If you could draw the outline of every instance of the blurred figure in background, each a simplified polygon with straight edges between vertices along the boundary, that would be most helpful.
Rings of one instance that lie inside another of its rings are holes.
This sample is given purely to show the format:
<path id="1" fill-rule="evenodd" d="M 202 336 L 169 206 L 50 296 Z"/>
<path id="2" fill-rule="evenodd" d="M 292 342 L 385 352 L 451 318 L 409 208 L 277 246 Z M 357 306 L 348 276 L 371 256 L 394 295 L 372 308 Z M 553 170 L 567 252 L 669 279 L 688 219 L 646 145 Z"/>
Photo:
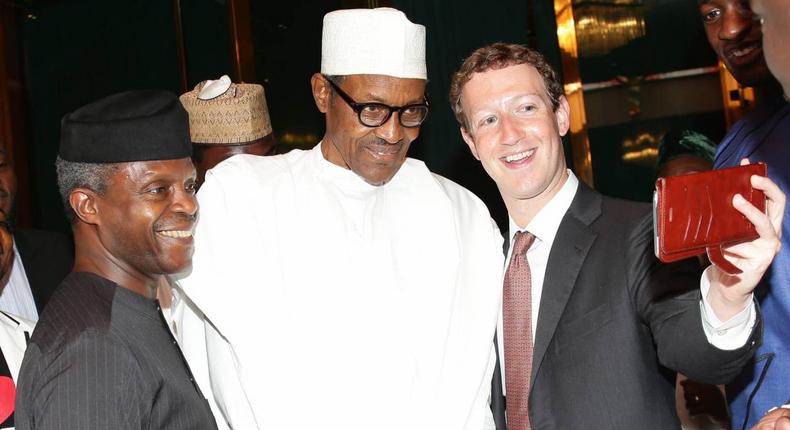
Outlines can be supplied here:
<path id="1" fill-rule="evenodd" d="M 15 227 L 14 219 L 17 188 L 17 178 L 8 152 L 0 139 L 0 210 L 13 240 L 6 256 L 11 259 L 8 268 L 0 277 L 0 310 L 22 317 L 30 321 L 36 321 L 56 287 L 71 270 L 73 265 L 73 244 L 64 234 L 32 229 L 19 229 Z"/>
<path id="2" fill-rule="evenodd" d="M 786 0 L 752 0 L 751 5 L 760 22 L 763 35 L 763 46 L 766 61 L 772 73 L 778 80 L 782 86 L 786 101 L 790 93 L 790 50 L 788 50 L 788 42 L 790 42 L 790 8 Z M 784 397 L 785 401 L 785 407 L 770 412 L 756 425 L 755 430 L 790 430 L 790 410 L 786 408 L 790 402 L 790 387 L 785 383 Z M 787 253 L 788 245 L 788 238 L 787 231 L 784 233 L 783 250 Z M 786 283 L 781 285 L 786 294 L 790 286 Z M 789 167 L 785 164 L 782 168 L 786 176 Z M 785 148 L 790 147 L 790 141 L 785 140 Z M 787 164 L 787 157 L 783 161 Z"/>
<path id="3" fill-rule="evenodd" d="M 730 428 L 728 411 L 723 386 L 719 386 L 699 383 L 687 379 L 685 375 L 678 373 L 676 388 L 676 406 L 683 430 L 726 430 Z M 663 177 L 696 173 L 711 170 L 716 149 L 715 143 L 703 134 L 690 130 L 667 132 L 659 143 L 657 163 L 658 176 Z M 698 255 L 700 274 L 709 264 L 706 254 Z"/>
<path id="4" fill-rule="evenodd" d="M 269 114 L 263 87 L 256 84 L 232 83 L 229 76 L 225 75 L 218 79 L 201 82 L 191 91 L 180 96 L 181 102 L 189 114 L 190 124 L 190 134 L 193 145 L 193 160 L 197 169 L 198 185 L 203 183 L 206 171 L 225 159 L 237 154 L 267 155 L 271 152 L 274 142 Z"/>
<path id="5" fill-rule="evenodd" d="M 718 147 L 714 168 L 736 167 L 744 157 L 754 163 L 762 161 L 768 164 L 768 176 L 784 191 L 790 190 L 790 106 L 782 95 L 782 88 L 768 67 L 764 55 L 761 23 L 745 0 L 698 0 L 699 11 L 710 44 L 740 85 L 754 88 L 757 101 L 756 108 L 733 126 Z M 750 429 L 769 409 L 789 401 L 788 376 L 790 372 L 790 275 L 790 223 L 784 222 L 781 233 L 782 247 L 754 293 L 765 321 L 763 342 L 752 360 L 735 380 L 726 386 L 732 414 L 733 429 Z M 780 33 L 788 31 L 788 26 L 782 26 L 782 18 L 787 16 L 788 1 L 769 1 L 756 4 L 776 7 L 774 13 L 764 13 L 770 27 L 766 39 L 765 54 L 774 54 L 773 62 L 787 62 L 787 44 L 782 45 Z M 785 218 L 790 214 L 790 208 L 785 207 Z"/>

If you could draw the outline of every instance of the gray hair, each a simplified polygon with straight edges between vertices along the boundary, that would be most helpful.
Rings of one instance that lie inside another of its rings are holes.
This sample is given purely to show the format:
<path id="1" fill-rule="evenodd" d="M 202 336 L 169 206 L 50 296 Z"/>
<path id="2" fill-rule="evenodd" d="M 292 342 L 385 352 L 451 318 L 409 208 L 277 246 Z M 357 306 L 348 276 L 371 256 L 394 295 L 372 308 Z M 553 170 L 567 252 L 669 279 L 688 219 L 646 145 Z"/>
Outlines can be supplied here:
<path id="1" fill-rule="evenodd" d="M 69 197 L 72 191 L 77 188 L 84 188 L 89 189 L 102 196 L 105 195 L 110 177 L 118 171 L 119 164 L 115 163 L 88 163 L 67 161 L 57 157 L 55 164 L 57 173 L 58 185 L 67 218 L 70 222 L 74 222 L 76 215 L 69 202 Z"/>

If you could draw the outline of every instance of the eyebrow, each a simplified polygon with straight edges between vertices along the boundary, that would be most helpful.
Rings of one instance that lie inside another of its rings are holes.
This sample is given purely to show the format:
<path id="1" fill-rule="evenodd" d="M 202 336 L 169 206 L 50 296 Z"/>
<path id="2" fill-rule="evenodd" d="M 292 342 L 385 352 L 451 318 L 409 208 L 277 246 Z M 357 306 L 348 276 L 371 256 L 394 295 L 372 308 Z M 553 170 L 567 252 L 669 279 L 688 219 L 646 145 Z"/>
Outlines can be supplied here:
<path id="1" fill-rule="evenodd" d="M 360 99 L 366 100 L 370 100 L 370 102 L 364 102 L 356 100 L 359 103 L 368 103 L 373 102 L 378 103 L 385 104 L 389 105 L 389 103 L 379 96 L 375 94 L 369 92 L 364 94 L 364 96 Z M 401 106 L 406 106 L 415 104 L 419 104 L 423 103 L 426 99 L 424 94 L 417 99 L 410 101 L 408 101 Z"/>

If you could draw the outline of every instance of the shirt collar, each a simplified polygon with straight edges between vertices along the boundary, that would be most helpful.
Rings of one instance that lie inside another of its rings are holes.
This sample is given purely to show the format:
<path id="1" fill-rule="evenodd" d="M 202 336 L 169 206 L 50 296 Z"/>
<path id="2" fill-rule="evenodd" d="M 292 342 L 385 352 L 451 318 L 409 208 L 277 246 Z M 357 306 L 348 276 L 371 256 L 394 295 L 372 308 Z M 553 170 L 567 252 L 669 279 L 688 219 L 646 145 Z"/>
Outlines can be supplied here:
<path id="1" fill-rule="evenodd" d="M 512 241 L 512 236 L 519 231 L 529 231 L 541 242 L 553 243 L 560 224 L 565 214 L 570 206 L 578 188 L 578 180 L 571 170 L 568 168 L 568 178 L 557 193 L 535 216 L 525 228 L 520 228 L 510 216 L 509 221 L 510 240 Z"/>

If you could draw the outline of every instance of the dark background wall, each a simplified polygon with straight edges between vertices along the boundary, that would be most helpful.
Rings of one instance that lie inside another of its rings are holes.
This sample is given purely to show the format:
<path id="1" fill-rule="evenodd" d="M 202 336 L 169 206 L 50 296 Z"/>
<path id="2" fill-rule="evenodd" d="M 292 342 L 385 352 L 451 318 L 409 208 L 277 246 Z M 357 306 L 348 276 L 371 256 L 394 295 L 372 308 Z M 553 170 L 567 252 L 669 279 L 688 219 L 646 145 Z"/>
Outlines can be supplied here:
<path id="1" fill-rule="evenodd" d="M 161 0 L 153 1 L 60 0 L 24 2 L 19 9 L 23 47 L 25 77 L 28 105 L 30 177 L 30 190 L 19 190 L 32 194 L 33 214 L 32 224 L 45 229 L 68 231 L 56 184 L 54 165 L 59 143 L 59 124 L 63 115 L 87 103 L 113 93 L 134 89 L 155 88 L 181 93 L 180 69 L 177 51 L 174 2 Z M 218 76 L 229 69 L 229 43 L 224 3 L 212 0 L 182 2 L 190 86 L 201 80 Z"/>
<path id="2" fill-rule="evenodd" d="M 143 88 L 159 88 L 181 93 L 203 80 L 234 73 L 235 57 L 228 15 L 232 0 L 0 0 L 13 6 L 24 90 L 25 124 L 24 142 L 27 158 L 23 161 L 29 177 L 20 193 L 29 195 L 32 208 L 24 225 L 68 231 L 56 187 L 54 162 L 58 147 L 60 118 L 79 106 L 115 92 Z M 251 42 L 250 79 L 265 86 L 278 152 L 314 146 L 323 134 L 323 118 L 314 107 L 309 85 L 310 76 L 319 70 L 322 17 L 328 11 L 346 7 L 392 6 L 403 10 L 412 21 L 427 26 L 428 95 L 432 111 L 409 155 L 424 160 L 430 169 L 469 188 L 486 202 L 500 227 L 506 227 L 506 214 L 493 181 L 487 177 L 462 140 L 447 99 L 451 74 L 475 48 L 497 41 L 526 43 L 539 49 L 558 70 L 561 65 L 553 0 L 500 0 L 488 3 L 477 0 L 305 0 L 288 2 L 249 0 L 249 14 L 240 17 L 250 25 Z M 715 57 L 706 44 L 694 3 L 683 0 L 644 0 L 635 7 L 645 18 L 646 34 L 598 57 L 582 55 L 579 64 L 583 83 L 619 78 L 628 84 L 586 92 L 588 100 L 589 135 L 596 187 L 606 194 L 648 200 L 653 179 L 652 160 L 648 157 L 633 163 L 624 159 L 634 142 L 647 135 L 645 149 L 653 149 L 662 134 L 674 128 L 695 128 L 718 140 L 724 130 L 720 93 L 715 72 L 685 83 L 666 79 L 658 83 L 639 83 L 646 74 L 715 65 Z M 707 88 L 691 106 L 680 106 L 689 99 L 682 85 Z M 177 32 L 176 4 L 180 4 L 182 32 Z M 598 3 L 579 1 L 580 9 L 597 7 Z M 643 110 L 640 115 L 629 116 L 635 102 Z"/>

